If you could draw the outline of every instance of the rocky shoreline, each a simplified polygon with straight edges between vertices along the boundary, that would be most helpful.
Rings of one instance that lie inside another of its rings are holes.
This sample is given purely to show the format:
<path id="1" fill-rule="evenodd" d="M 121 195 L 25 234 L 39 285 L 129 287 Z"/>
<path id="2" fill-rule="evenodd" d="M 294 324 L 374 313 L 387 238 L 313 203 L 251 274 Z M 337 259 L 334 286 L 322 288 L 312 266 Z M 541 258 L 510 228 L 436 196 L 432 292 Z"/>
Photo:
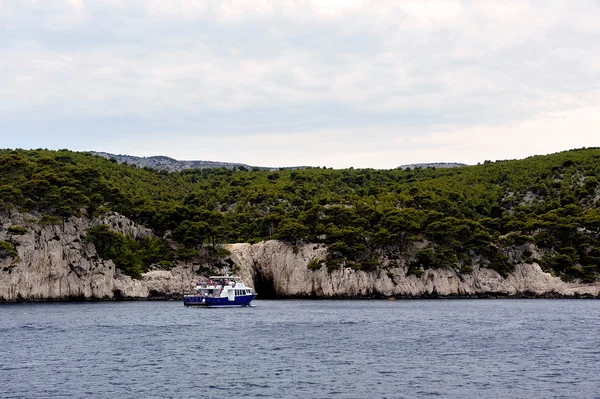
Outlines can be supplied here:
<path id="1" fill-rule="evenodd" d="M 464 296 L 458 295 L 439 296 L 435 295 L 411 296 L 402 296 L 386 297 L 382 296 L 362 297 L 318 297 L 296 296 L 287 296 L 276 298 L 266 299 L 258 297 L 257 299 L 269 301 L 275 300 L 319 301 L 324 300 L 355 301 L 364 300 L 383 301 L 387 300 L 402 301 L 427 300 L 500 300 L 504 299 L 527 300 L 559 299 L 572 300 L 591 300 L 600 299 L 600 296 L 588 294 L 563 295 L 556 293 L 546 293 L 542 294 L 526 293 L 521 293 L 517 295 L 505 295 L 493 293 L 481 294 Z M 40 298 L 26 299 L 0 300 L 0 304 L 9 304 L 64 303 L 95 303 L 118 302 L 144 302 L 148 301 L 165 302 L 177 302 L 182 301 L 182 295 L 174 295 L 172 296 L 127 297 L 97 298 L 93 297 L 87 298 Z"/>

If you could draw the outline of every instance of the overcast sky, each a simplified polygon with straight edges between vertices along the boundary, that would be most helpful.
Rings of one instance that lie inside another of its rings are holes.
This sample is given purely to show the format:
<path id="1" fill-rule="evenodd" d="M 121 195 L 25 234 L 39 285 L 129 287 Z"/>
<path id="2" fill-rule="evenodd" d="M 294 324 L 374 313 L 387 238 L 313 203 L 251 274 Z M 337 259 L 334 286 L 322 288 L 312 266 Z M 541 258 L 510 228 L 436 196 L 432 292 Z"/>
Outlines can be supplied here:
<path id="1" fill-rule="evenodd" d="M 402 164 L 421 162 L 460 162 L 472 164 L 489 160 L 518 158 L 582 147 L 600 146 L 600 0 L 528 1 L 378 0 L 0 0 L 0 148 L 41 148 L 103 151 L 141 156 L 166 155 L 179 159 L 241 162 L 260 166 L 310 166 L 392 168 Z"/>

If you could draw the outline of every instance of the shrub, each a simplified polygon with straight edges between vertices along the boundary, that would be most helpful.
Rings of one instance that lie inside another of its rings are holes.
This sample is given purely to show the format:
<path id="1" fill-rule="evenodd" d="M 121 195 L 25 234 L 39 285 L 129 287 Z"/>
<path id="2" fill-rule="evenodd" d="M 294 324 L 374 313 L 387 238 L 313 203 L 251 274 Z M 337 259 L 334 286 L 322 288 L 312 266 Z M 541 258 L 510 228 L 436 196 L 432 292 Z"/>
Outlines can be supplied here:
<path id="1" fill-rule="evenodd" d="M 568 255 L 562 254 L 559 254 L 551 256 L 545 256 L 543 260 L 544 266 L 548 267 L 555 271 L 559 273 L 563 273 L 567 271 L 570 267 L 574 265 L 573 260 Z"/>
<path id="2" fill-rule="evenodd" d="M 473 272 L 473 267 L 470 265 L 464 265 L 458 269 L 459 273 L 464 274 L 468 274 Z"/>
<path id="3" fill-rule="evenodd" d="M 408 268 L 406 275 L 408 276 L 413 275 L 417 277 L 421 277 L 425 272 L 422 268 L 412 266 Z"/>
<path id="4" fill-rule="evenodd" d="M 498 252 L 492 254 L 488 259 L 490 263 L 487 267 L 499 273 L 502 277 L 506 278 L 510 273 L 514 271 L 514 265 L 511 264 L 508 257 L 503 254 Z"/>
<path id="5" fill-rule="evenodd" d="M 419 268 L 434 268 L 438 266 L 435 257 L 434 251 L 429 247 L 420 250 L 416 255 L 416 260 L 412 263 Z"/>
<path id="6" fill-rule="evenodd" d="M 181 246 L 179 247 L 178 247 L 175 253 L 175 257 L 180 260 L 187 260 L 196 257 L 200 255 L 200 251 L 196 249 L 192 249 L 184 247 L 185 246 Z"/>
<path id="7" fill-rule="evenodd" d="M 545 231 L 541 231 L 536 233 L 533 237 L 535 241 L 537 246 L 544 248 L 550 248 L 556 243 L 556 239 L 546 232 Z"/>
<path id="8" fill-rule="evenodd" d="M 4 259 L 5 258 L 10 257 L 15 258 L 18 254 L 16 250 L 13 245 L 8 242 L 0 240 L 0 259 Z"/>
<path id="9" fill-rule="evenodd" d="M 27 233 L 28 231 L 28 229 L 24 227 L 20 226 L 11 226 L 7 229 L 9 233 L 16 235 L 23 235 Z"/>
<path id="10" fill-rule="evenodd" d="M 380 265 L 379 261 L 376 259 L 365 259 L 367 260 L 363 260 L 360 264 L 360 269 L 368 272 L 376 270 Z"/>
<path id="11" fill-rule="evenodd" d="M 320 269 L 321 265 L 321 261 L 320 260 L 315 258 L 316 259 L 312 259 L 307 265 L 307 269 L 312 270 L 316 270 Z"/>
<path id="12" fill-rule="evenodd" d="M 510 233 L 501 240 L 503 244 L 508 245 L 518 245 L 518 246 L 530 243 L 536 243 L 536 238 L 527 235 L 516 233 Z"/>
<path id="13" fill-rule="evenodd" d="M 62 223 L 61 222 L 60 218 L 56 216 L 44 215 L 38 220 L 38 224 L 44 226 L 54 225 L 58 225 Z"/>
<path id="14" fill-rule="evenodd" d="M 326 262 L 326 264 L 328 271 L 337 270 L 341 268 L 343 263 L 341 259 L 330 259 L 328 258 Z"/>
<path id="15" fill-rule="evenodd" d="M 346 261 L 346 267 L 352 268 L 351 269 L 356 271 L 361 270 L 361 264 L 357 262 L 351 261 Z"/>
<path id="16" fill-rule="evenodd" d="M 173 262 L 166 260 L 162 260 L 157 264 L 159 264 L 161 268 L 165 270 L 169 270 L 173 268 L 174 266 Z"/>

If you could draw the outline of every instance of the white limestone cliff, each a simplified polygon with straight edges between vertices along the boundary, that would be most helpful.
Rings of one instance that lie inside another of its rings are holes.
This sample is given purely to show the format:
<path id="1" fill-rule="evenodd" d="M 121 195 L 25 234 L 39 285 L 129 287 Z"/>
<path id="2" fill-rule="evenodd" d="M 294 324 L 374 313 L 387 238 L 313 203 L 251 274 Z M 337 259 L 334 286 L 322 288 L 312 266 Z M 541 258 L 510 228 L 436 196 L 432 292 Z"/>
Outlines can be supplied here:
<path id="1" fill-rule="evenodd" d="M 7 257 L 0 259 L 0 300 L 6 301 L 27 300 L 113 298 L 121 295 L 132 298 L 145 298 L 148 294 L 147 287 L 140 281 L 136 281 L 118 272 L 112 262 L 99 258 L 93 245 L 83 240 L 85 230 L 93 225 L 104 223 L 117 231 L 125 232 L 141 238 L 150 233 L 147 229 L 140 228 L 121 215 L 112 215 L 101 219 L 71 218 L 62 225 L 42 226 L 30 215 L 13 214 L 11 218 L 4 220 L 0 228 L 0 240 L 11 242 L 16 248 L 18 254 L 17 258 Z M 28 232 L 22 235 L 12 234 L 7 229 L 11 226 L 27 227 Z"/>
<path id="2" fill-rule="evenodd" d="M 571 284 L 542 271 L 538 264 L 517 264 L 514 272 L 505 279 L 493 270 L 485 268 L 476 268 L 472 273 L 462 274 L 454 270 L 446 269 L 426 270 L 422 276 L 406 275 L 406 268 L 400 267 L 371 273 L 347 268 L 329 271 L 324 265 L 317 270 L 309 270 L 306 265 L 313 259 L 325 259 L 326 247 L 321 245 L 305 244 L 294 248 L 279 241 L 269 241 L 256 244 L 233 244 L 228 247 L 231 252 L 231 258 L 241 269 L 248 282 L 256 283 L 257 276 L 263 283 L 267 281 L 276 297 L 346 297 L 391 296 L 406 297 L 453 296 L 467 297 L 486 296 L 587 296 L 599 297 L 600 293 L 600 284 Z"/>
<path id="3" fill-rule="evenodd" d="M 600 296 L 600 284 L 569 284 L 542 271 L 538 264 L 517 264 L 514 272 L 505 279 L 491 269 L 475 269 L 472 273 L 462 274 L 450 269 L 426 270 L 422 276 L 406 275 L 406 268 L 400 267 L 370 273 L 346 268 L 330 271 L 324 266 L 315 271 L 306 268 L 311 259 L 325 259 L 327 248 L 321 244 L 306 244 L 293 247 L 278 241 L 269 241 L 255 244 L 234 244 L 227 246 L 231 253 L 230 258 L 237 267 L 237 272 L 247 284 L 258 289 L 266 297 L 359 297 L 386 296 L 409 297 L 454 296 L 469 297 L 495 295 L 502 296 Z M 95 299 L 121 299 L 180 298 L 182 293 L 190 290 L 194 281 L 200 278 L 194 271 L 198 265 L 183 262 L 170 270 L 154 270 L 144 274 L 139 281 L 119 273 L 112 261 L 100 259 L 93 245 L 84 241 L 85 230 L 95 225 L 108 224 L 113 230 L 140 238 L 153 234 L 150 230 L 135 224 L 121 215 L 114 214 L 101 218 L 71 218 L 60 226 L 40 226 L 32 215 L 13 214 L 11 218 L 0 218 L 0 240 L 12 242 L 19 256 L 0 258 L 0 301 Z M 24 235 L 13 234 L 7 229 L 11 226 L 22 226 L 28 230 Z"/>

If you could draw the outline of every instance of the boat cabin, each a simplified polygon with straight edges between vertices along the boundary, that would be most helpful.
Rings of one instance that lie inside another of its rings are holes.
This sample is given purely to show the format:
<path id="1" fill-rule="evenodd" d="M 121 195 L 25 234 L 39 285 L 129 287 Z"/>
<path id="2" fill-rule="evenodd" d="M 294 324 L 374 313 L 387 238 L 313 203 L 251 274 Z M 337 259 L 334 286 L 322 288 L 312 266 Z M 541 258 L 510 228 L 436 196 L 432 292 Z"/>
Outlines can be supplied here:
<path id="1" fill-rule="evenodd" d="M 216 297 L 234 295 L 236 296 L 249 295 L 253 294 L 252 290 L 243 283 L 238 276 L 210 276 L 207 281 L 197 282 L 194 290 L 197 295 Z"/>

